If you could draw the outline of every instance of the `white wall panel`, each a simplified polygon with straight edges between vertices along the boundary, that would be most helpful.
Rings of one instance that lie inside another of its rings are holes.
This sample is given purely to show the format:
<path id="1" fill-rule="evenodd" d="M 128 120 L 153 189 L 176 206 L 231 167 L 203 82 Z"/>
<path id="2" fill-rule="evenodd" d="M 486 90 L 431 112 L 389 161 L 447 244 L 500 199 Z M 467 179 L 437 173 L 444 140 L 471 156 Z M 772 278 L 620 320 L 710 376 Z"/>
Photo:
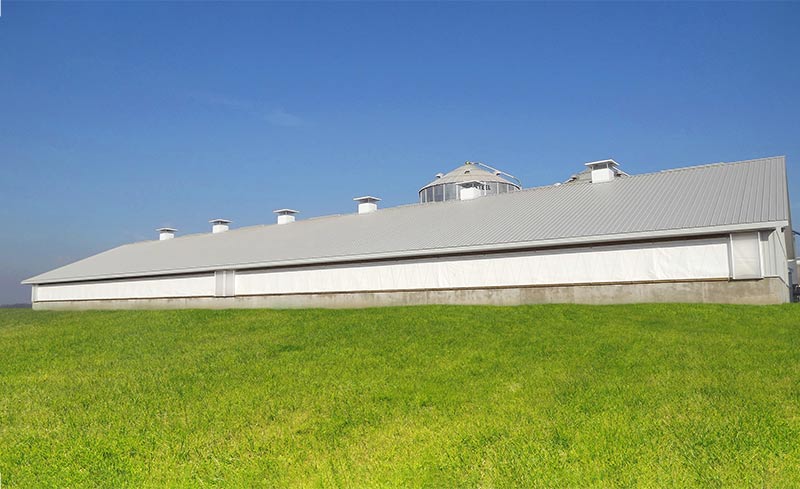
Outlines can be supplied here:
<path id="1" fill-rule="evenodd" d="M 745 233 L 734 233 L 730 234 L 731 242 L 732 279 L 751 279 L 763 277 L 762 267 L 761 246 L 760 236 L 758 232 L 747 232 Z"/>
<path id="2" fill-rule="evenodd" d="M 253 272 L 241 271 L 236 274 L 236 295 L 420 289 L 589 283 L 726 278 L 730 276 L 727 238 L 710 239 L 611 246 L 562 250 L 452 258 L 405 261 L 393 261 L 370 264 Z"/>
<path id="3" fill-rule="evenodd" d="M 235 295 L 235 270 L 221 270 L 215 272 L 215 296 L 220 297 L 231 297 Z"/>
<path id="4" fill-rule="evenodd" d="M 181 297 L 214 296 L 214 274 L 187 276 L 172 278 L 137 279 L 58 285 L 38 285 L 37 300 L 42 301 L 68 300 L 107 299 Z"/>
<path id="5" fill-rule="evenodd" d="M 222 290 L 218 290 L 215 274 L 166 278 L 118 280 L 79 284 L 39 285 L 35 297 L 40 301 L 180 297 L 210 297 L 216 295 L 241 295 L 392 290 L 596 283 L 725 278 L 730 276 L 727 238 L 708 239 L 582 248 L 405 261 L 387 261 L 370 264 L 346 265 L 250 272 L 242 271 L 220 274 L 225 279 Z"/>

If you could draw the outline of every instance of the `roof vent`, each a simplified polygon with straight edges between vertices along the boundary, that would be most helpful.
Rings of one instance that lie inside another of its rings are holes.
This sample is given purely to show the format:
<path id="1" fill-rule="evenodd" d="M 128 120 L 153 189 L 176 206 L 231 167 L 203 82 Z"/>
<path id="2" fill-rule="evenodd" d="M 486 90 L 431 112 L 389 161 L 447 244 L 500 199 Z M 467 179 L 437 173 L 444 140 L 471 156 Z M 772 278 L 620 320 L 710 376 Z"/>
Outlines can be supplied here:
<path id="1" fill-rule="evenodd" d="M 377 201 L 378 203 L 381 199 L 376 197 L 370 196 L 365 196 L 361 197 L 357 197 L 352 200 L 358 202 L 358 214 L 364 214 L 374 212 L 378 210 Z"/>
<path id="2" fill-rule="evenodd" d="M 292 209 L 279 209 L 272 212 L 277 213 L 277 224 L 287 224 L 295 221 L 295 214 L 300 212 Z"/>
<path id="3" fill-rule="evenodd" d="M 163 227 L 156 230 L 159 232 L 159 240 L 166 240 L 173 239 L 175 236 L 176 229 L 167 227 Z"/>
<path id="4" fill-rule="evenodd" d="M 435 176 L 436 179 L 442 178 L 445 175 L 442 173 L 437 173 Z"/>
<path id="5" fill-rule="evenodd" d="M 586 163 L 585 164 L 591 171 L 591 183 L 598 183 L 612 181 L 616 174 L 616 169 L 619 165 L 612 159 L 607 159 Z"/>
<path id="6" fill-rule="evenodd" d="M 209 221 L 212 225 L 212 233 L 216 234 L 219 233 L 225 232 L 229 230 L 229 225 L 231 221 L 223 219 L 214 219 Z"/>

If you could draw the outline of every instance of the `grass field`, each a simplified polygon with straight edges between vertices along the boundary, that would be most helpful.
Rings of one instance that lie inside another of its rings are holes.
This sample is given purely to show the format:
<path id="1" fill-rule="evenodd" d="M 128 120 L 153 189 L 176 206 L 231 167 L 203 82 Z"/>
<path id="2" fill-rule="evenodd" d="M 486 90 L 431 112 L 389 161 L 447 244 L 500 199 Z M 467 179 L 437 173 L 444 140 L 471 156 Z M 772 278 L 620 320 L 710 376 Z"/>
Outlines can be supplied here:
<path id="1" fill-rule="evenodd" d="M 703 305 L 551 306 L 520 307 L 421 307 L 334 311 L 165 311 L 60 313 L 0 310 L 0 471 L 3 487 L 333 487 L 416 486 L 439 487 L 608 487 L 621 486 L 800 487 L 800 306 L 748 307 Z"/>

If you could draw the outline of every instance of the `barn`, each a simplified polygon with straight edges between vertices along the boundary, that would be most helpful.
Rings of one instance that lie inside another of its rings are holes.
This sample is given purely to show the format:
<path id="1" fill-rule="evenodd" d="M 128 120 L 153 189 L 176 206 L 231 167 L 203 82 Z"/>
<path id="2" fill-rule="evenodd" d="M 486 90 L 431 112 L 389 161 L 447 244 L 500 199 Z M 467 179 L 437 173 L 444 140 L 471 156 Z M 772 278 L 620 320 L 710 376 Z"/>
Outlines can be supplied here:
<path id="1" fill-rule="evenodd" d="M 295 220 L 296 210 L 279 208 L 275 224 L 230 229 L 230 220 L 213 219 L 210 233 L 176 236 L 175 229 L 159 228 L 159 239 L 124 245 L 23 281 L 31 286 L 34 309 L 314 307 L 360 307 L 419 304 L 627 303 L 658 302 L 780 303 L 789 301 L 796 274 L 785 160 L 784 156 L 697 166 L 643 174 L 626 174 L 613 159 L 587 163 L 582 171 L 558 184 L 524 189 L 515 177 L 482 164 L 468 162 L 419 189 L 419 203 L 379 209 L 379 197 L 358 197 L 354 213 Z"/>

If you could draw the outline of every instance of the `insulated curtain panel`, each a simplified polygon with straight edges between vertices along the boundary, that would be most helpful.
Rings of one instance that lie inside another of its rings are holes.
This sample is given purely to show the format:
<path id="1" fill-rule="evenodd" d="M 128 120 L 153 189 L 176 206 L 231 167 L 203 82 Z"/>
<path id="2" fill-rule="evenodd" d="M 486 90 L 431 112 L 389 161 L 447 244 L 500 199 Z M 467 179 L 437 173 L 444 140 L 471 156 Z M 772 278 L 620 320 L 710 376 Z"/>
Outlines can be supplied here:
<path id="1" fill-rule="evenodd" d="M 751 279 L 762 278 L 762 272 L 759 232 L 749 232 L 747 233 L 737 233 L 731 234 L 731 275 L 733 279 Z"/>

